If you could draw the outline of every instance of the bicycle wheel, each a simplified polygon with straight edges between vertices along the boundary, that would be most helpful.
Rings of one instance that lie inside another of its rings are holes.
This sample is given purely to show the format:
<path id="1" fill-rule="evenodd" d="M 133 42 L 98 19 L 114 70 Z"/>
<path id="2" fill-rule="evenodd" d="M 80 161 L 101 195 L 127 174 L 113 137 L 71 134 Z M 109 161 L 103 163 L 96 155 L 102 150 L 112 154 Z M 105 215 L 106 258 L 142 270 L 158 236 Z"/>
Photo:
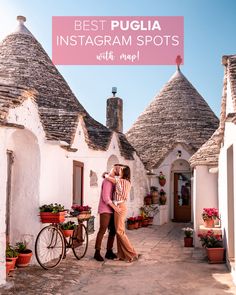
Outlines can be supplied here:
<path id="1" fill-rule="evenodd" d="M 64 256 L 65 252 L 65 243 L 63 235 L 59 229 L 52 225 L 51 225 L 44 227 L 39 233 L 36 239 L 35 246 L 35 250 L 36 258 L 41 267 L 45 269 L 51 269 L 57 266 L 61 261 Z"/>
<path id="2" fill-rule="evenodd" d="M 75 256 L 78 260 L 79 260 L 84 257 L 87 251 L 88 245 L 88 234 L 87 229 L 83 223 L 79 223 L 75 230 L 74 229 L 72 240 L 72 249 Z"/>

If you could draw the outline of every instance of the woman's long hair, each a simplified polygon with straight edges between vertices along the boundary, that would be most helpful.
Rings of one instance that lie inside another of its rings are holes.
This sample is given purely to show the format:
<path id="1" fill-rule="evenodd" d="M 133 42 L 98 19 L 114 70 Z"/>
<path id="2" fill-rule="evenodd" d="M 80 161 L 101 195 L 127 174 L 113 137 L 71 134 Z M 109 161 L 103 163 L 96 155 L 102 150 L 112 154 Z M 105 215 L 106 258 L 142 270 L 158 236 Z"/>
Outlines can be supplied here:
<path id="1" fill-rule="evenodd" d="M 122 177 L 120 178 L 128 180 L 130 183 L 131 176 L 131 172 L 129 166 L 125 166 L 121 168 L 122 170 Z"/>

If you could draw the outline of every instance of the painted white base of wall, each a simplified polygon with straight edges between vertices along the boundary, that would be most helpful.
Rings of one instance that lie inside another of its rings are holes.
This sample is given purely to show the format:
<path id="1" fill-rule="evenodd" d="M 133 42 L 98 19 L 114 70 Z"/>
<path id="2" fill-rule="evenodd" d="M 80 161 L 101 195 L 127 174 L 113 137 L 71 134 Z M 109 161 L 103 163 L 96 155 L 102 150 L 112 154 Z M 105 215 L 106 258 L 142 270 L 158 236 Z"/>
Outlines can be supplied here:
<path id="1" fill-rule="evenodd" d="M 159 212 L 154 216 L 153 223 L 155 225 L 162 225 L 168 222 L 168 206 L 166 205 L 163 205 L 159 206 Z"/>
<path id="2" fill-rule="evenodd" d="M 5 283 L 6 274 L 5 261 L 5 233 L 1 233 L 0 236 L 0 285 Z"/>

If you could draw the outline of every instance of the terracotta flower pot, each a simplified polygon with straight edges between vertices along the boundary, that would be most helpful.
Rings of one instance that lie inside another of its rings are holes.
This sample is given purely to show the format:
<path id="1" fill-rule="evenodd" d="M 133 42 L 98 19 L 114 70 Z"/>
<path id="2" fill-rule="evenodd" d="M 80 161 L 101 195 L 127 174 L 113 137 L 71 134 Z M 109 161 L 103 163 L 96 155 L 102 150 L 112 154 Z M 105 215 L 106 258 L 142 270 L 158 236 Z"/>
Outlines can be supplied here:
<path id="1" fill-rule="evenodd" d="M 127 228 L 128 230 L 132 230 L 135 229 L 135 224 L 134 223 L 132 224 L 127 223 Z"/>
<path id="2" fill-rule="evenodd" d="M 204 221 L 204 223 L 205 227 L 209 228 L 213 228 L 214 226 L 214 219 L 208 219 Z"/>
<path id="3" fill-rule="evenodd" d="M 147 227 L 149 223 L 149 220 L 147 219 L 143 219 L 142 223 L 142 227 Z"/>
<path id="4" fill-rule="evenodd" d="M 61 223 L 65 221 L 65 214 L 66 212 L 64 211 L 62 212 L 57 213 L 45 212 L 40 212 L 40 216 L 42 224 L 43 223 Z"/>
<path id="5" fill-rule="evenodd" d="M 6 260 L 6 275 L 8 275 L 10 271 L 14 268 L 13 266 L 14 262 L 11 260 Z"/>
<path id="6" fill-rule="evenodd" d="M 18 255 L 17 257 L 7 258 L 6 261 L 12 261 L 11 268 L 10 270 L 14 270 L 16 263 L 17 258 L 18 260 Z"/>
<path id="7" fill-rule="evenodd" d="M 224 248 L 206 248 L 207 252 L 207 256 L 209 261 L 209 263 L 222 263 L 224 260 Z"/>
<path id="8" fill-rule="evenodd" d="M 134 224 L 134 228 L 137 229 L 139 228 L 139 221 L 137 220 Z"/>
<path id="9" fill-rule="evenodd" d="M 73 231 L 75 230 L 71 229 L 73 230 L 62 230 L 62 232 L 64 236 L 65 237 L 69 237 L 73 235 Z"/>
<path id="10" fill-rule="evenodd" d="M 158 204 L 159 199 L 158 194 L 158 192 L 157 191 L 153 191 L 151 194 L 152 199 L 152 203 L 154 204 Z"/>
<path id="11" fill-rule="evenodd" d="M 193 247 L 193 237 L 184 237 L 184 247 Z"/>
<path id="12" fill-rule="evenodd" d="M 28 266 L 28 265 L 30 262 L 32 255 L 32 251 L 28 253 L 19 253 L 17 261 L 16 260 L 16 265 L 19 267 L 24 267 Z"/>
<path id="13" fill-rule="evenodd" d="M 165 195 L 161 195 L 159 199 L 160 206 L 161 205 L 165 205 L 167 200 L 166 196 Z"/>
<path id="14" fill-rule="evenodd" d="M 166 179 L 160 179 L 159 177 L 159 182 L 160 186 L 164 186 L 166 182 Z"/>

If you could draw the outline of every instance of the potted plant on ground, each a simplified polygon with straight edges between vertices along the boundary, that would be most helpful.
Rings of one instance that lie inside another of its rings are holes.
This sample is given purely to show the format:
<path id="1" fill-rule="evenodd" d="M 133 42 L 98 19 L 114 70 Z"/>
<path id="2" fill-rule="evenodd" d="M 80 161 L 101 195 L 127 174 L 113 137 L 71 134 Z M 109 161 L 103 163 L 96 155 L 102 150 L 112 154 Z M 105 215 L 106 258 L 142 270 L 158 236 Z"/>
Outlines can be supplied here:
<path id="1" fill-rule="evenodd" d="M 224 260 L 224 252 L 223 243 L 221 235 L 216 234 L 215 235 L 213 230 L 210 230 L 206 233 L 204 233 L 198 234 L 198 238 L 199 237 L 203 247 L 205 247 L 207 252 L 207 255 L 209 263 L 222 263 Z"/>
<path id="2" fill-rule="evenodd" d="M 181 229 L 183 230 L 185 235 L 184 240 L 184 247 L 193 247 L 193 237 L 192 237 L 194 230 L 192 228 L 188 227 L 184 228 Z"/>
<path id="3" fill-rule="evenodd" d="M 138 215 L 140 216 L 137 216 L 138 226 L 140 229 L 142 226 L 143 216 L 142 215 Z"/>
<path id="4" fill-rule="evenodd" d="M 18 258 L 16 262 L 16 265 L 19 267 L 25 267 L 29 265 L 32 256 L 32 252 L 31 250 L 27 248 L 26 242 L 25 241 L 23 242 L 17 242 L 16 245 L 16 249 L 19 254 L 18 253 Z"/>
<path id="5" fill-rule="evenodd" d="M 162 189 L 161 188 L 160 193 L 159 204 L 161 205 L 165 205 L 166 203 L 166 192 Z"/>
<path id="6" fill-rule="evenodd" d="M 145 226 L 152 225 L 154 217 L 159 211 L 159 206 L 155 204 L 153 204 L 151 205 L 145 206 L 145 205 L 140 208 L 141 216 L 143 217 L 142 226 L 147 227 Z"/>
<path id="7" fill-rule="evenodd" d="M 15 263 L 11 260 L 6 260 L 6 275 L 10 274 L 8 273 L 14 268 L 13 264 Z"/>
<path id="8" fill-rule="evenodd" d="M 69 237 L 73 235 L 73 232 L 76 227 L 76 226 L 75 222 L 69 221 L 65 223 L 63 223 L 60 225 L 61 231 L 62 231 L 64 236 L 67 237 Z"/>
<path id="9" fill-rule="evenodd" d="M 158 177 L 160 186 L 164 186 L 166 182 L 166 178 L 164 174 L 161 172 L 160 172 Z"/>
<path id="10" fill-rule="evenodd" d="M 65 214 L 66 212 L 63 205 L 55 203 L 56 204 L 43 205 L 39 207 L 41 220 L 42 223 L 60 223 L 65 221 Z"/>
<path id="11" fill-rule="evenodd" d="M 18 258 L 19 253 L 18 253 L 16 249 L 14 249 L 11 245 L 7 244 L 6 251 L 6 261 L 12 261 L 12 263 L 7 264 L 10 265 L 10 270 L 14 270 L 16 262 L 16 261 Z"/>
<path id="12" fill-rule="evenodd" d="M 204 221 L 205 227 L 209 228 L 213 228 L 214 226 L 214 220 L 216 219 L 220 219 L 219 216 L 219 214 L 218 209 L 214 208 L 203 208 L 203 210 L 202 217 Z"/>
<path id="13" fill-rule="evenodd" d="M 128 218 L 127 219 L 127 228 L 128 230 L 132 230 L 135 229 L 135 224 L 136 222 L 135 217 L 130 217 Z"/>

